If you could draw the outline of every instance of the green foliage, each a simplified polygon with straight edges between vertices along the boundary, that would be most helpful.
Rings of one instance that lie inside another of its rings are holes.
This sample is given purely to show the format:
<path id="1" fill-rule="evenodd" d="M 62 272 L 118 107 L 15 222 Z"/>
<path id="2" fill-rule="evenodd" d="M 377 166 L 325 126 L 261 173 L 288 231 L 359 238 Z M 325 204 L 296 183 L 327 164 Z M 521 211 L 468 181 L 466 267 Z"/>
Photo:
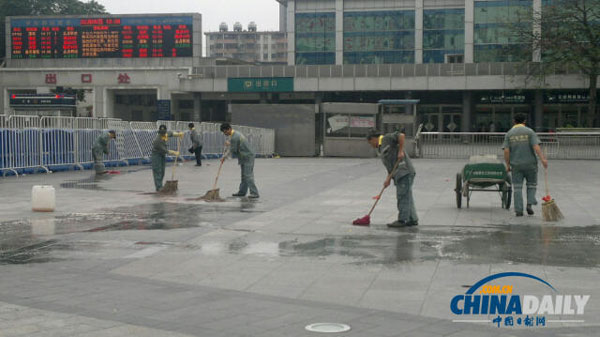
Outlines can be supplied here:
<path id="1" fill-rule="evenodd" d="M 538 53 L 540 58 L 528 68 L 533 71 L 530 75 L 534 76 L 542 81 L 548 74 L 561 72 L 565 69 L 574 70 L 586 76 L 589 81 L 589 93 L 590 99 L 587 120 L 588 127 L 592 127 L 595 119 L 600 120 L 596 113 L 597 79 L 600 74 L 600 0 L 547 0 L 543 2 L 541 13 L 534 11 L 533 20 L 533 29 L 524 29 L 519 25 L 514 25 L 511 32 L 524 42 L 524 46 L 529 48 L 530 55 Z M 531 17 L 523 16 L 522 21 L 531 20 Z"/>
<path id="2" fill-rule="evenodd" d="M 5 48 L 6 44 L 5 37 L 5 17 L 10 16 L 63 15 L 79 15 L 102 14 L 106 13 L 104 6 L 94 0 L 87 2 L 76 0 L 0 0 L 0 59 L 5 58 Z"/>

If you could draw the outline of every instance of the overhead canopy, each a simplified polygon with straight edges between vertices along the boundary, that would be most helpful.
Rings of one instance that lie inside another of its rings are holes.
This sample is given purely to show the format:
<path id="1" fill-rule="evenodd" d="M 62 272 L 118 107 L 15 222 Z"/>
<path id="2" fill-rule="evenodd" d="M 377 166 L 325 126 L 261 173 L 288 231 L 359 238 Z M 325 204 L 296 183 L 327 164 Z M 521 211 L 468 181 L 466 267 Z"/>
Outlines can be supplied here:
<path id="1" fill-rule="evenodd" d="M 417 104 L 421 101 L 418 99 L 383 99 L 378 101 L 378 104 L 383 105 L 412 105 Z"/>

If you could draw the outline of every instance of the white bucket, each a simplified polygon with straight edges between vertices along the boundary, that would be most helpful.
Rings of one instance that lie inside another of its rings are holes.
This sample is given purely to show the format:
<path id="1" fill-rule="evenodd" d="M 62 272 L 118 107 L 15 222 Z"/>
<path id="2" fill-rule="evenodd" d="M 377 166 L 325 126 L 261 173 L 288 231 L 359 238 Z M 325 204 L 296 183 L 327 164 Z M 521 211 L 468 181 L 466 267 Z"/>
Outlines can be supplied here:
<path id="1" fill-rule="evenodd" d="M 32 187 L 32 210 L 40 212 L 53 212 L 55 209 L 55 190 L 53 186 L 45 185 L 37 185 Z"/>

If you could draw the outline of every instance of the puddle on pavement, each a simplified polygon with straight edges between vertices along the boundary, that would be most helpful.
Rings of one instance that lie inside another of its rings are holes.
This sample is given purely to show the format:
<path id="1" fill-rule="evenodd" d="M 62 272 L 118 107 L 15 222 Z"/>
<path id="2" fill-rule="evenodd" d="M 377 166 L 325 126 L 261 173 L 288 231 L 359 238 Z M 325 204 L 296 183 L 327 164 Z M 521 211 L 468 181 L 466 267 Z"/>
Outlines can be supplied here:
<path id="1" fill-rule="evenodd" d="M 282 239 L 262 238 L 264 234 L 251 231 L 236 239 L 213 242 L 224 249 L 209 249 L 211 243 L 187 247 L 182 249 L 206 251 L 212 254 L 242 254 L 289 257 L 298 256 L 319 259 L 342 256 L 345 263 L 370 264 L 388 264 L 407 263 L 437 260 L 446 260 L 472 264 L 506 263 L 580 267 L 595 267 L 600 265 L 600 226 L 576 227 L 562 227 L 526 225 L 490 225 L 474 227 L 454 227 L 422 226 L 405 230 L 376 230 L 370 235 L 348 235 L 336 237 L 324 235 L 311 235 L 316 239 L 311 240 L 299 235 L 295 239 L 289 234 L 279 234 Z M 127 230 L 166 230 L 208 226 L 213 227 L 225 226 L 248 217 L 248 212 L 264 212 L 257 203 L 240 201 L 224 203 L 179 203 L 161 202 L 122 208 L 96 213 L 77 213 L 54 217 L 0 222 L 0 264 L 15 263 L 43 262 L 49 251 L 61 248 L 58 235 L 86 231 L 93 232 Z M 77 246 L 73 249 L 86 250 L 85 246 Z"/>
<path id="2" fill-rule="evenodd" d="M 108 211 L 92 213 L 75 213 L 52 217 L 24 219 L 0 222 L 0 264 L 17 263 L 46 262 L 43 257 L 48 251 L 57 249 L 61 246 L 54 242 L 57 236 L 72 233 L 129 230 L 170 230 L 223 224 L 237 221 L 244 217 L 250 212 L 262 212 L 257 206 L 256 202 L 243 202 L 237 202 L 213 204 L 209 203 L 192 204 L 188 203 L 182 204 L 165 202 L 118 208 Z"/>
<path id="3" fill-rule="evenodd" d="M 466 228 L 458 228 L 450 230 L 430 228 L 420 228 L 414 231 L 386 236 L 344 236 L 333 238 L 324 238 L 308 242 L 286 241 L 279 243 L 279 256 L 299 256 L 321 258 L 332 256 L 340 256 L 355 259 L 355 263 L 388 264 L 407 262 L 418 262 L 441 259 L 471 264 L 506 263 L 580 267 L 594 267 L 600 265 L 600 226 L 582 227 L 561 227 L 539 226 L 509 225 L 505 226 L 490 226 L 486 230 Z M 236 253 L 244 252 L 247 248 L 241 241 L 230 246 L 230 251 Z"/>

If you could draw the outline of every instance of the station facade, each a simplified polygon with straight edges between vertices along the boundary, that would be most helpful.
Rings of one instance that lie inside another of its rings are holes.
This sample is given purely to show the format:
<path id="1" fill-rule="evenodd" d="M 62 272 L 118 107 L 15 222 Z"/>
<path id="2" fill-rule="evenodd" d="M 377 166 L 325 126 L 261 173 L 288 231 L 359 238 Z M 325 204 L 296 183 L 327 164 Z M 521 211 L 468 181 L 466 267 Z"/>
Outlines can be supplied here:
<path id="1" fill-rule="evenodd" d="M 97 117 L 116 117 L 128 120 L 148 120 L 165 119 L 223 121 L 240 114 L 239 106 L 258 117 L 267 106 L 278 107 L 283 112 L 298 109 L 298 113 L 314 115 L 315 137 L 349 138 L 362 137 L 368 128 L 378 125 L 368 119 L 371 113 L 360 116 L 360 109 L 351 109 L 356 116 L 343 119 L 349 124 L 344 128 L 332 127 L 330 118 L 340 115 L 325 116 L 324 103 L 374 104 L 383 99 L 404 99 L 419 100 L 416 110 L 416 122 L 423 125 L 423 131 L 457 132 L 478 131 L 506 131 L 515 113 L 528 113 L 530 124 L 540 131 L 585 126 L 588 99 L 586 78 L 575 69 L 556 69 L 541 81 L 530 77 L 520 62 L 526 59 L 536 60 L 537 54 L 523 55 L 517 41 L 507 40 L 505 22 L 525 11 L 542 8 L 545 2 L 538 0 L 376 0 L 370 1 L 348 0 L 281 0 L 287 38 L 287 65 L 222 65 L 216 59 L 202 57 L 201 14 L 189 14 L 193 22 L 192 56 L 186 57 L 123 58 L 119 57 L 59 59 L 55 58 L 11 59 L 11 19 L 7 21 L 7 48 L 9 52 L 5 68 L 0 68 L 0 104 L 8 114 L 15 112 L 10 105 L 11 94 L 53 92 L 58 89 L 85 90 L 87 108 L 78 110 L 79 114 Z M 406 114 L 408 109 L 398 108 L 389 113 Z M 158 106 L 164 107 L 167 100 L 169 108 L 158 111 Z M 365 111 L 372 111 L 372 107 L 365 104 Z"/>

